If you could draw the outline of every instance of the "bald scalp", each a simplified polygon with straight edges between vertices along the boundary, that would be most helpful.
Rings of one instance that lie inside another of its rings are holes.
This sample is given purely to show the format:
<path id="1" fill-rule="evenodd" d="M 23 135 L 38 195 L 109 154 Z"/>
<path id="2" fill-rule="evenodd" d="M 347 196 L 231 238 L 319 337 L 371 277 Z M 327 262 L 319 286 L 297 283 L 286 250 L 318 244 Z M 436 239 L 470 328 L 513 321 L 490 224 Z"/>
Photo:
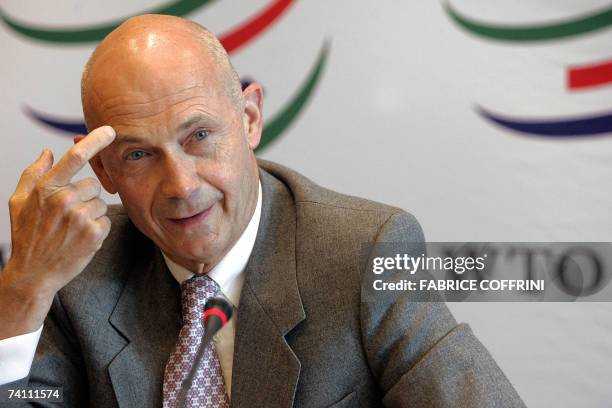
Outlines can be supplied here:
<path id="1" fill-rule="evenodd" d="M 153 33 L 175 43 L 180 47 L 179 36 L 187 35 L 197 40 L 201 47 L 202 54 L 211 60 L 215 67 L 219 83 L 232 105 L 237 109 L 241 109 L 244 104 L 239 76 L 230 61 L 227 53 L 217 38 L 208 30 L 200 24 L 181 17 L 162 15 L 149 14 L 130 18 L 106 36 L 102 42 L 96 47 L 85 65 L 81 80 L 81 97 L 85 123 L 90 132 L 92 128 L 91 120 L 93 107 L 91 97 L 95 90 L 95 85 L 92 80 L 95 71 L 103 68 L 104 63 L 101 57 L 110 52 L 117 53 L 118 49 L 127 54 L 136 52 L 130 44 L 144 41 L 147 36 Z"/>

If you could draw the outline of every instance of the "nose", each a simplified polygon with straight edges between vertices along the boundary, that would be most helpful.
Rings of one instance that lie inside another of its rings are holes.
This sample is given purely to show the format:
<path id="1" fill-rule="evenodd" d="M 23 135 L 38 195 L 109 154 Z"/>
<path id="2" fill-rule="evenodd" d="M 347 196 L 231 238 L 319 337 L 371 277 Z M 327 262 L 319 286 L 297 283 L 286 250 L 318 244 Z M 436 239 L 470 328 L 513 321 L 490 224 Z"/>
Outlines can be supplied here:
<path id="1" fill-rule="evenodd" d="M 180 154 L 169 154 L 164 159 L 161 191 L 166 198 L 173 199 L 186 199 L 199 188 L 200 180 L 196 170 L 196 166 L 190 158 Z"/>

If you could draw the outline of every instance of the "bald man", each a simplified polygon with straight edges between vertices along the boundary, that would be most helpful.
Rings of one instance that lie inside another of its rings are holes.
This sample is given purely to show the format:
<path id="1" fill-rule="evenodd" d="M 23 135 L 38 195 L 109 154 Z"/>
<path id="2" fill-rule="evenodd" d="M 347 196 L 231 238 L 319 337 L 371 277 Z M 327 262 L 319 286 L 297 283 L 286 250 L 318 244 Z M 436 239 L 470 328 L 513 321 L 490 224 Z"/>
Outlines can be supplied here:
<path id="1" fill-rule="evenodd" d="M 55 165 L 48 149 L 24 172 L 10 201 L 13 252 L 0 278 L 0 378 L 7 389 L 62 387 L 65 406 L 122 407 L 178 406 L 183 392 L 188 406 L 280 407 L 473 406 L 523 407 L 522 402 L 495 362 L 466 325 L 458 325 L 443 303 L 415 303 L 405 296 L 368 303 L 361 300 L 360 253 L 363 243 L 405 242 L 416 257 L 422 253 L 424 237 L 415 218 L 399 209 L 332 192 L 279 165 L 256 160 L 254 153 L 262 132 L 263 89 L 256 82 L 241 90 L 238 77 L 219 41 L 200 25 L 178 17 L 147 15 L 128 20 L 105 38 L 88 61 L 82 79 L 82 103 L 89 134 L 75 138 L 75 144 Z M 201 366 L 194 367 L 194 354 L 201 341 L 201 308 L 211 294 L 223 296 L 234 305 L 235 315 L 205 351 Z M 108 207 L 99 196 L 101 188 L 119 195 L 122 205 Z M 76 173 L 89 162 L 98 179 L 72 180 Z M 196 373 L 193 384 L 183 383 L 190 369 Z"/>

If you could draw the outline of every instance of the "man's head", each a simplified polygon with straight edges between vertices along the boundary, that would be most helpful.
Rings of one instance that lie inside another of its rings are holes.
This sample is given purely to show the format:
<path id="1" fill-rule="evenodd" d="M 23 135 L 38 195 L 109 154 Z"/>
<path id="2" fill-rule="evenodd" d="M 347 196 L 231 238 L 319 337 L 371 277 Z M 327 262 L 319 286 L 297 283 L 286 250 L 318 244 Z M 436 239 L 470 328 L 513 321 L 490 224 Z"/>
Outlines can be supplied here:
<path id="1" fill-rule="evenodd" d="M 104 125 L 111 125 L 117 133 L 116 141 L 91 161 L 92 167 L 106 190 L 112 193 L 117 192 L 132 221 L 174 261 L 195 271 L 206 272 L 220 260 L 236 241 L 246 226 L 255 208 L 258 188 L 258 170 L 253 151 L 259 143 L 262 129 L 262 92 L 259 84 L 252 84 L 242 92 L 239 80 L 223 48 L 216 38 L 201 26 L 182 18 L 156 15 L 145 15 L 130 19 L 108 35 L 94 52 L 86 66 L 82 81 L 82 103 L 88 130 Z"/>

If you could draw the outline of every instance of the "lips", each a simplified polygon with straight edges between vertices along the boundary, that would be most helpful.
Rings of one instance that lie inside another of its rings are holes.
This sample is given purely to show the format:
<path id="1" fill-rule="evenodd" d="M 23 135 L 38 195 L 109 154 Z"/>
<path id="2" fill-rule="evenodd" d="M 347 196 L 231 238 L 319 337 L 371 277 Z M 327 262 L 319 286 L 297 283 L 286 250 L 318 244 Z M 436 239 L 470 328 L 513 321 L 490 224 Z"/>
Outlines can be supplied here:
<path id="1" fill-rule="evenodd" d="M 214 204 L 204 210 L 197 213 L 193 215 L 187 217 L 177 218 L 169 218 L 169 220 L 176 224 L 186 226 L 192 225 L 197 223 L 203 220 L 208 216 L 212 209 Z"/>

